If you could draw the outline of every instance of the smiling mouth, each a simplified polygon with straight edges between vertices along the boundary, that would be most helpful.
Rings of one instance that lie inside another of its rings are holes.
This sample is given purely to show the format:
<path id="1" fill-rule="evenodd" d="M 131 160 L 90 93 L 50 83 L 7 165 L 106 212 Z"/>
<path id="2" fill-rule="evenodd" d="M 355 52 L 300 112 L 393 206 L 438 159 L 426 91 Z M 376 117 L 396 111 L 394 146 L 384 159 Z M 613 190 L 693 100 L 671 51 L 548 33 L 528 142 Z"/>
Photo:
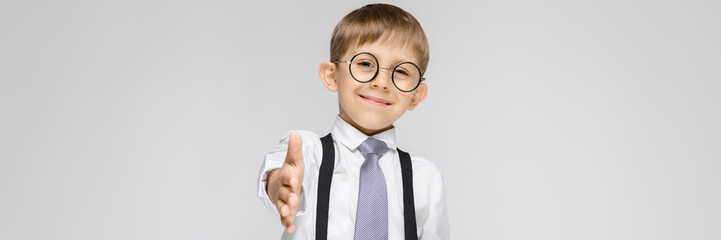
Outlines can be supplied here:
<path id="1" fill-rule="evenodd" d="M 377 98 L 361 95 L 359 94 L 360 97 L 366 101 L 372 104 L 380 106 L 384 106 L 391 105 L 391 103 L 379 98 Z"/>

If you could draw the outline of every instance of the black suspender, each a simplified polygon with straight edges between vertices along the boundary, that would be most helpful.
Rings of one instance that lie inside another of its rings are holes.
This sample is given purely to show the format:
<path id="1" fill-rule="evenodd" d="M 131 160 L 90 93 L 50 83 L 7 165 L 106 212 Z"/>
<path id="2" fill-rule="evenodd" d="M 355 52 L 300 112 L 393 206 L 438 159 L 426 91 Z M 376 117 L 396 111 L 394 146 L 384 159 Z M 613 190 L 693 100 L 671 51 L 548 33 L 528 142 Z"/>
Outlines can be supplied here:
<path id="1" fill-rule="evenodd" d="M 331 134 L 329 134 L 321 138 L 323 153 L 322 162 L 320 167 L 319 176 L 317 205 L 316 222 L 316 240 L 327 240 L 328 217 L 330 188 L 334 169 L 335 151 Z M 417 240 L 417 230 L 413 192 L 412 165 L 410 156 L 407 152 L 397 149 L 399 153 L 401 166 L 403 187 L 404 209 L 404 217 L 405 239 Z"/>
<path id="2" fill-rule="evenodd" d="M 334 167 L 335 151 L 331 134 L 324 136 L 321 140 L 323 151 L 323 155 L 319 173 L 318 191 L 316 217 L 316 240 L 327 240 L 328 214 L 330 190 Z"/>
<path id="3" fill-rule="evenodd" d="M 399 153 L 401 166 L 403 187 L 404 209 L 404 219 L 405 235 L 405 239 L 410 239 L 417 240 L 417 227 L 416 222 L 414 201 L 413 186 L 413 176 L 411 159 L 409 154 L 397 148 Z"/>

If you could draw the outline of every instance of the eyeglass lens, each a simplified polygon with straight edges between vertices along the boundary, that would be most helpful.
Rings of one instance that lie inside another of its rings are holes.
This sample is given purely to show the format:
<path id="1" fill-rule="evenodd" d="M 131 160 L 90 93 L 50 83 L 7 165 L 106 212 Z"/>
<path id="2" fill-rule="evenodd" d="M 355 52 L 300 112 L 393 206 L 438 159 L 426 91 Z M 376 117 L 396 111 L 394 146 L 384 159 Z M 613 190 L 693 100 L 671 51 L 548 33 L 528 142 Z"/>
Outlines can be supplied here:
<path id="1" fill-rule="evenodd" d="M 368 53 L 362 53 L 355 56 L 351 61 L 350 68 L 350 72 L 353 78 L 358 81 L 364 83 L 369 82 L 375 78 L 378 73 L 378 62 L 374 56 Z M 418 85 L 421 78 L 421 73 L 419 68 L 414 64 L 409 62 L 405 62 L 398 65 L 393 69 L 392 81 L 397 88 L 402 91 L 413 91 Z"/>

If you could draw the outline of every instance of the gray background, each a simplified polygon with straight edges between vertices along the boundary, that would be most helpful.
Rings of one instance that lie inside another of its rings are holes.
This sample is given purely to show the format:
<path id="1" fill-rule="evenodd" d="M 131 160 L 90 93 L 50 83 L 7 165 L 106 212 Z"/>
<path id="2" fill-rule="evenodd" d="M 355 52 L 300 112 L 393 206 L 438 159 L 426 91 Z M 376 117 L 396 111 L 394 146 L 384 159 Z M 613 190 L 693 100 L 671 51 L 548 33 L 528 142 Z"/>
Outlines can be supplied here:
<path id="1" fill-rule="evenodd" d="M 274 148 L 282 134 L 291 129 L 306 129 L 322 134 L 329 131 L 337 109 L 336 94 L 326 91 L 317 75 L 318 64 L 328 58 L 329 39 L 334 26 L 346 13 L 368 2 L 232 1 L 1 1 L 0 9 L 0 239 L 278 239 L 282 227 L 256 197 L 256 177 L 264 154 Z M 446 180 L 452 238 L 457 239 L 721 239 L 721 96 L 721 33 L 718 1 L 489 1 L 445 2 L 393 1 L 416 16 L 426 30 L 431 46 L 431 60 L 427 74 L 430 95 L 416 111 L 406 113 L 397 123 L 399 147 L 424 155 L 442 168 Z"/>

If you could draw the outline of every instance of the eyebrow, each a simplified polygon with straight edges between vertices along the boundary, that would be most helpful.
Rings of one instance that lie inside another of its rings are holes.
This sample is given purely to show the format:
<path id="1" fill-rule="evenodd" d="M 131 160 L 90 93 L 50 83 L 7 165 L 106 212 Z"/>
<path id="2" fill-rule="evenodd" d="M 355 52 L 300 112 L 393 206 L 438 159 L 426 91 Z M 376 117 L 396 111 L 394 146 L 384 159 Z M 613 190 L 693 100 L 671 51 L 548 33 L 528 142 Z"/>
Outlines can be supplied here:
<path id="1" fill-rule="evenodd" d="M 392 63 L 391 66 L 394 66 L 400 64 L 398 63 L 406 62 L 410 62 L 415 64 L 418 65 L 418 62 L 410 60 L 406 60 L 402 58 L 400 58 L 394 55 L 395 58 L 390 62 Z M 357 50 L 355 54 L 354 55 L 362 52 L 366 52 L 370 53 L 377 58 L 377 59 L 380 65 L 381 58 L 378 54 L 373 51 L 365 50 Z"/>

